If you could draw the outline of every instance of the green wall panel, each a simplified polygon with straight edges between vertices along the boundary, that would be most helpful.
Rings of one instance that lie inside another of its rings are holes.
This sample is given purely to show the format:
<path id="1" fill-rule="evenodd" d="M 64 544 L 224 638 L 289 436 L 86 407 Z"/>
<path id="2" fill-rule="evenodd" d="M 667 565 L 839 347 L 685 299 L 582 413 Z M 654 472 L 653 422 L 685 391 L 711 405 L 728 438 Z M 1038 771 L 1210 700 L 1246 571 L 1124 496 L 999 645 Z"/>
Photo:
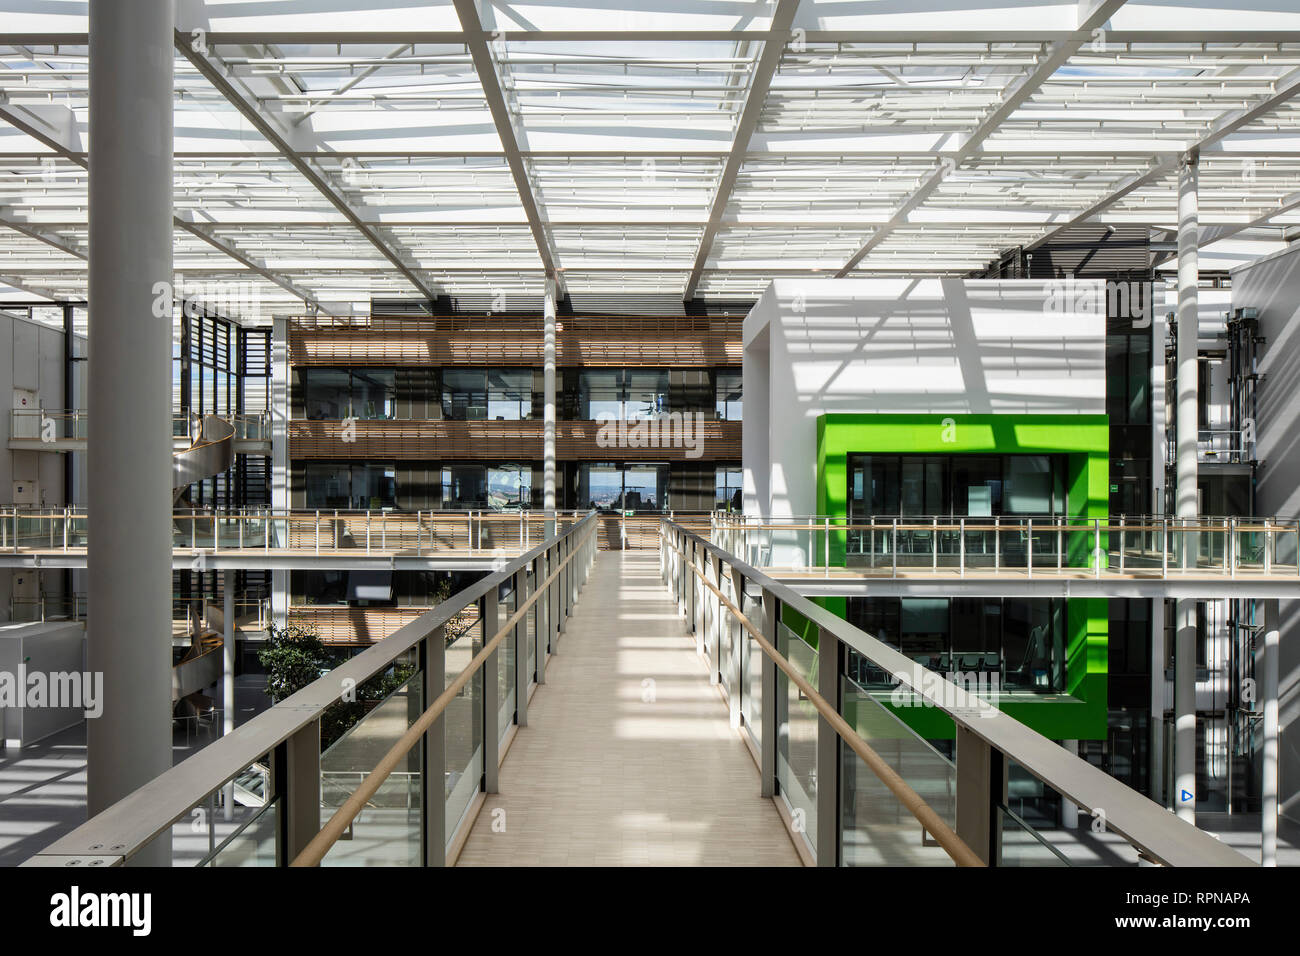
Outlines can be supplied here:
<path id="1" fill-rule="evenodd" d="M 1107 519 L 1109 495 L 1109 421 L 1105 415 L 1036 415 L 828 414 L 817 418 L 817 512 L 830 522 L 830 564 L 844 567 L 848 534 L 835 528 L 847 524 L 847 466 L 849 454 L 1050 454 L 1067 456 L 1067 506 L 1071 519 Z M 1000 709 L 1052 739 L 1105 739 L 1107 731 L 1107 601 L 1103 599 L 1069 599 L 1067 603 L 1067 632 L 1066 695 L 1004 697 Z M 916 732 L 930 739 L 951 739 L 956 731 L 951 720 L 935 708 L 906 707 L 895 710 Z M 1070 533 L 1066 548 L 1069 566 L 1088 567 L 1093 560 L 1094 534 L 1086 530 Z M 845 617 L 846 601 L 819 602 Z M 826 548 L 824 535 L 816 542 L 815 553 L 820 557 Z"/>

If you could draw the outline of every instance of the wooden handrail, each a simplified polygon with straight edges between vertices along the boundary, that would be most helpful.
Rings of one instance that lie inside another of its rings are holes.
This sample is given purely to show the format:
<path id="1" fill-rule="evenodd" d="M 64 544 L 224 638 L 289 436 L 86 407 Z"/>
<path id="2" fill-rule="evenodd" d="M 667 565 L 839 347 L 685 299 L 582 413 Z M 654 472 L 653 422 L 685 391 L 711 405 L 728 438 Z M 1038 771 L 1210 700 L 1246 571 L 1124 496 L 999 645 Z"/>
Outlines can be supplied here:
<path id="1" fill-rule="evenodd" d="M 981 867 L 987 865 L 910 786 L 885 762 L 829 703 L 766 638 L 749 620 L 705 575 L 692 561 L 686 560 L 687 564 L 706 587 L 713 592 L 768 656 L 793 682 L 838 735 L 866 764 L 935 839 L 958 866 Z M 666 543 L 685 559 L 685 552 L 665 537 Z"/>
<path id="2" fill-rule="evenodd" d="M 532 595 L 524 601 L 451 683 L 394 744 L 344 803 L 290 864 L 294 867 L 318 866 L 329 849 L 338 841 L 404 757 L 413 748 L 500 644 L 571 560 L 582 552 L 575 546 L 546 579 L 534 587 Z M 590 526 L 582 534 L 580 544 L 585 542 L 593 532 Z"/>

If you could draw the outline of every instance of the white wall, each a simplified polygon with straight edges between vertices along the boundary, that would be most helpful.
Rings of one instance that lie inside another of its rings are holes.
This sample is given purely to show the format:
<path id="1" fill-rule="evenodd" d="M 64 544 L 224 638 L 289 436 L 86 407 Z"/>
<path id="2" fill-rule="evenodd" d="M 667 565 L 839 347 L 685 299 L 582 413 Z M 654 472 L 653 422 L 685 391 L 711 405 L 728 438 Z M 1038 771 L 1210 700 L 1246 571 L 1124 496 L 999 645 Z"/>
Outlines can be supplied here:
<path id="1" fill-rule="evenodd" d="M 22 668 L 28 673 L 84 672 L 85 668 L 85 628 L 83 623 L 33 623 L 0 626 L 0 670 L 10 675 L 19 675 Z M 85 710 L 78 708 L 54 708 L 0 707 L 0 741 L 7 747 L 16 748 L 35 742 L 83 721 Z"/>
<path id="2" fill-rule="evenodd" d="M 36 391 L 39 407 L 58 411 L 64 407 L 64 372 L 63 333 L 61 329 L 0 311 L 0 408 L 5 416 L 0 429 L 4 439 L 0 447 L 0 506 L 13 504 L 13 481 L 18 480 L 38 482 L 45 507 L 58 507 L 66 502 L 64 457 L 61 453 L 7 450 L 10 431 L 10 410 L 14 407 L 14 389 Z M 14 577 L 9 570 L 0 568 L 0 621 L 8 620 Z M 54 594 L 62 589 L 63 571 L 40 572 L 46 590 Z"/>
<path id="3" fill-rule="evenodd" d="M 1294 520 L 1300 513 L 1300 247 L 1255 262 L 1232 273 L 1232 309 L 1252 307 L 1259 311 L 1260 334 L 1265 338 L 1259 354 L 1259 371 L 1263 377 L 1257 388 L 1257 446 L 1260 463 L 1257 481 L 1257 513 Z M 1282 813 L 1300 821 L 1300 601 L 1281 601 L 1280 606 L 1280 769 Z"/>
<path id="4" fill-rule="evenodd" d="M 744 322 L 744 454 L 746 511 L 768 517 L 806 516 L 816 511 L 816 418 L 825 413 L 1030 414 L 1105 414 L 1105 285 L 1099 280 L 983 280 L 926 278 L 775 280 L 766 290 Z"/>

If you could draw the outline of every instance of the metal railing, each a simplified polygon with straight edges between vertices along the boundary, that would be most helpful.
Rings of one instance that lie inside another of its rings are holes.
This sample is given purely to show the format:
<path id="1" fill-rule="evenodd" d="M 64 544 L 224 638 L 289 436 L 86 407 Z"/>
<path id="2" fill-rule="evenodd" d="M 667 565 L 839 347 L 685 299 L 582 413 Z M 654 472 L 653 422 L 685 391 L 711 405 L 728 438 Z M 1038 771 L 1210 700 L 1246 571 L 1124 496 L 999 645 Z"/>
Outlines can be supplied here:
<path id="1" fill-rule="evenodd" d="M 89 436 L 90 414 L 86 409 L 59 410 L 47 409 L 13 409 L 10 416 L 10 439 L 51 443 L 62 441 L 87 441 Z M 268 412 L 247 414 L 227 414 L 218 416 L 235 427 L 234 440 L 268 442 L 271 438 L 271 418 Z M 172 438 L 188 438 L 193 434 L 194 416 L 173 414 Z"/>
<path id="2" fill-rule="evenodd" d="M 557 521 L 558 533 L 456 594 L 426 614 L 172 768 L 58 840 L 27 862 L 71 866 L 119 865 L 128 861 L 209 865 L 390 864 L 443 865 L 455 859 L 486 793 L 496 792 L 499 763 L 517 727 L 526 725 L 530 689 L 545 682 L 547 660 L 569 617 L 594 557 L 595 515 Z M 474 607 L 478 625 L 448 643 L 445 628 Z M 328 824 L 321 826 L 322 811 L 333 811 Z"/>
<path id="3" fill-rule="evenodd" d="M 9 605 L 10 621 L 16 623 L 28 623 L 61 620 L 81 621 L 86 619 L 88 610 L 87 596 L 84 592 L 41 594 L 34 598 L 11 597 Z M 210 608 L 220 612 L 223 606 L 221 599 L 203 598 L 188 599 L 173 595 L 172 606 L 172 619 L 174 623 L 184 623 L 186 632 L 192 630 L 197 622 L 203 619 Z M 264 630 L 269 616 L 269 598 L 239 595 L 234 599 L 236 618 L 252 618 L 257 630 Z"/>
<path id="4" fill-rule="evenodd" d="M 1209 463 L 1247 463 L 1255 459 L 1254 441 L 1248 442 L 1246 433 L 1239 429 L 1200 429 L 1198 433 L 1197 446 L 1197 455 L 1198 461 Z M 1172 466 L 1177 462 L 1176 439 L 1171 434 L 1166 441 L 1166 465 Z"/>
<path id="5" fill-rule="evenodd" d="M 316 554 L 339 552 L 423 556 L 454 551 L 482 554 L 522 553 L 544 539 L 546 515 L 541 511 L 347 509 L 293 509 L 242 508 L 216 511 L 182 510 L 173 511 L 173 548 L 182 550 L 292 552 Z M 81 508 L 10 507 L 0 509 L 0 553 L 84 551 L 88 543 L 87 513 Z M 657 548 L 659 513 L 600 513 L 597 517 L 601 550 L 616 550 Z M 710 514 L 703 512 L 679 516 L 694 527 L 707 531 Z M 582 511 L 560 511 L 567 521 L 582 516 Z"/>
<path id="6" fill-rule="evenodd" d="M 661 529 L 661 572 L 728 702 L 732 725 L 741 731 L 760 771 L 761 793 L 774 799 L 804 857 L 821 865 L 915 864 L 1000 865 L 1022 861 L 1058 863 L 1069 860 L 1067 853 L 1042 851 L 1050 842 L 1010 810 L 1009 780 L 1032 780 L 1100 820 L 1134 849 L 1134 859 L 1167 865 L 1246 866 L 1252 861 L 997 709 L 997 689 L 953 681 L 923 667 L 711 541 L 666 519 Z M 955 724 L 955 760 L 948 760 L 908 725 L 913 713 L 930 726 L 937 711 Z M 898 686 L 884 692 L 865 689 L 853 678 L 859 662 L 893 675 Z"/>
<path id="7" fill-rule="evenodd" d="M 1029 516 L 962 517 L 942 516 L 798 517 L 764 520 L 738 515 L 714 514 L 711 539 L 754 566 L 794 572 L 846 570 L 856 574 L 890 576 L 998 574 L 1086 577 L 1120 576 L 1170 578 L 1196 575 L 1233 578 L 1242 576 L 1300 577 L 1300 521 L 1273 518 L 1134 516 L 1100 519 Z"/>

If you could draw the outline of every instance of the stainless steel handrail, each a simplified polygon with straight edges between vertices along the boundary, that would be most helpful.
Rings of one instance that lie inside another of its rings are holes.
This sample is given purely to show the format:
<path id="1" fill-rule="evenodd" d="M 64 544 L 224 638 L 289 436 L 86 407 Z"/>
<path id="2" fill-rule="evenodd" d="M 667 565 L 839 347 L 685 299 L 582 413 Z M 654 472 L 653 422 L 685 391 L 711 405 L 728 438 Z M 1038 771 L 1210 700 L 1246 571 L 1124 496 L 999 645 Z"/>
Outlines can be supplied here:
<path id="1" fill-rule="evenodd" d="M 72 859 L 105 858 L 118 865 L 130 859 L 202 801 L 269 752 L 285 746 L 290 740 L 320 719 L 325 709 L 343 699 L 347 692 L 384 671 L 449 624 L 470 605 L 497 591 L 535 560 L 554 554 L 594 523 L 595 516 L 590 514 L 512 560 L 333 670 L 149 782 L 42 850 L 29 863 L 41 862 L 40 858 L 61 857 Z M 570 592 L 561 587 L 560 598 Z"/>
<path id="2" fill-rule="evenodd" d="M 950 717 L 959 728 L 1085 810 L 1104 814 L 1107 829 L 1120 835 L 1150 860 L 1170 866 L 1253 866 L 1251 860 L 1028 727 L 935 672 L 922 668 L 914 661 L 730 553 L 726 549 L 665 519 L 665 533 L 677 535 L 678 543 L 687 542 L 698 552 L 720 561 L 740 576 L 740 587 L 749 582 L 859 654 L 871 664 L 899 678 L 916 694 Z M 961 747 L 958 748 L 958 787 L 963 779 Z M 986 804 L 990 794 L 981 794 Z M 958 836 L 962 833 L 959 816 Z"/>

